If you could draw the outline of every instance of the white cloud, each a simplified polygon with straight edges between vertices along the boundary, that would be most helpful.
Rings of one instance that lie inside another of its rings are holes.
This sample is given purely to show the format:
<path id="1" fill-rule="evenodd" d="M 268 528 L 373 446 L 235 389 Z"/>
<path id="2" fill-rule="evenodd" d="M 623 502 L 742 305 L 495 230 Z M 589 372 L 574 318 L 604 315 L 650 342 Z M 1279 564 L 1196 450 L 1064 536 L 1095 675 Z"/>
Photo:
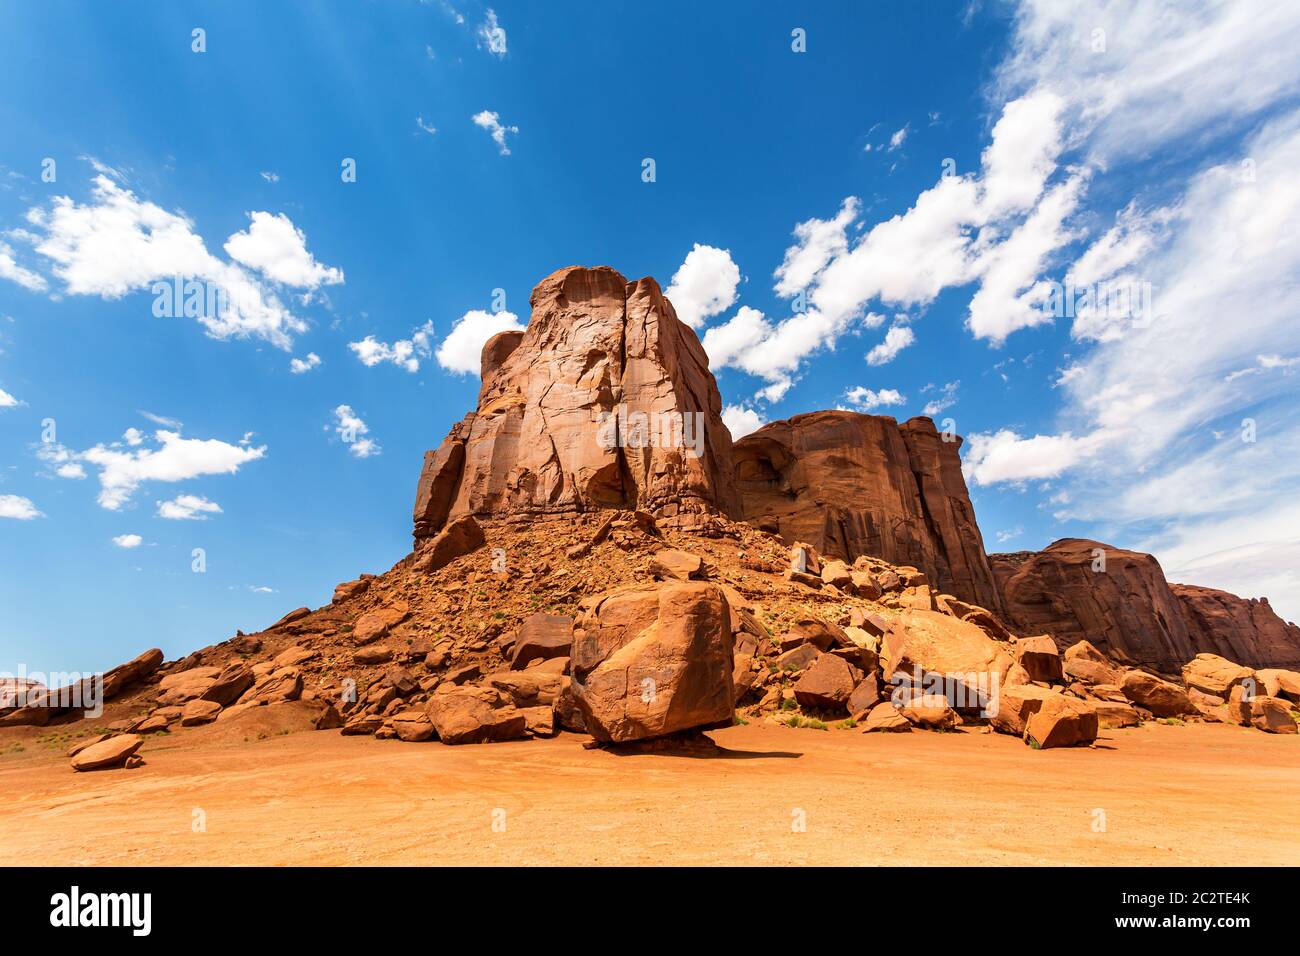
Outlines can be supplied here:
<path id="1" fill-rule="evenodd" d="M 219 514 L 223 512 L 218 504 L 209 500 L 205 497 L 188 494 L 182 494 L 169 501 L 156 501 L 157 516 L 169 520 L 206 520 L 209 514 Z"/>
<path id="2" fill-rule="evenodd" d="M 480 373 L 482 350 L 487 341 L 500 332 L 523 329 L 516 316 L 509 311 L 491 312 L 480 310 L 470 310 L 460 318 L 438 348 L 436 355 L 438 362 L 444 369 L 461 374 L 476 375 Z"/>
<path id="3" fill-rule="evenodd" d="M 691 328 L 699 328 L 705 320 L 724 311 L 734 303 L 741 275 L 728 250 L 696 243 L 674 275 L 665 295 L 672 303 L 679 319 Z"/>
<path id="4" fill-rule="evenodd" d="M 793 232 L 797 242 L 787 249 L 783 262 L 773 274 L 777 280 L 775 290 L 780 297 L 790 297 L 809 287 L 814 279 L 829 262 L 848 250 L 847 229 L 860 213 L 861 203 L 856 197 L 848 197 L 842 203 L 839 213 L 831 220 L 810 219 L 797 225 Z"/>
<path id="5" fill-rule="evenodd" d="M 930 400 L 922 409 L 923 415 L 932 417 L 941 413 L 957 403 L 957 392 L 961 381 L 955 381 L 946 384 L 938 389 L 939 393 L 938 397 Z M 932 392 L 936 386 L 928 385 L 922 388 L 923 393 Z"/>
<path id="6" fill-rule="evenodd" d="M 500 25 L 497 15 L 493 9 L 489 8 L 486 13 L 485 20 L 479 27 L 478 36 L 482 46 L 491 54 L 501 58 L 506 57 L 508 44 L 506 30 Z"/>
<path id="7" fill-rule="evenodd" d="M 47 288 L 47 283 L 42 275 L 18 265 L 13 255 L 13 249 L 7 244 L 0 242 L 0 279 L 6 279 L 14 282 L 30 291 L 36 292 L 43 291 Z"/>
<path id="8" fill-rule="evenodd" d="M 290 360 L 290 370 L 292 374 L 302 374 L 320 366 L 323 362 L 315 352 L 310 352 L 302 359 L 295 357 Z"/>
<path id="9" fill-rule="evenodd" d="M 183 427 L 182 422 L 174 418 L 169 417 L 156 414 L 146 410 L 140 410 L 139 414 L 143 417 L 152 422 L 163 427 L 174 430 L 179 430 Z"/>
<path id="10" fill-rule="evenodd" d="M 905 125 L 890 136 L 888 151 L 892 152 L 901 147 L 909 134 L 910 124 Z"/>
<path id="11" fill-rule="evenodd" d="M 126 430 L 123 434 L 123 439 L 131 446 L 137 446 L 143 443 L 144 439 L 144 434 L 138 429 L 131 427 Z"/>
<path id="12" fill-rule="evenodd" d="M 276 173 L 272 171 L 263 171 L 259 174 L 266 182 L 274 184 L 280 182 L 280 176 Z"/>
<path id="13" fill-rule="evenodd" d="M 518 126 L 508 126 L 501 124 L 498 112 L 485 110 L 474 115 L 471 120 L 478 126 L 489 132 L 501 155 L 510 155 L 510 150 L 507 144 L 507 134 L 518 134 L 519 130 Z"/>
<path id="14" fill-rule="evenodd" d="M 854 409 L 865 412 L 870 412 L 880 407 L 887 406 L 896 406 L 904 404 L 906 399 L 900 392 L 894 389 L 882 389 L 874 391 L 861 385 L 845 391 L 844 398 Z"/>
<path id="15" fill-rule="evenodd" d="M 1004 482 L 1018 482 L 1030 479 L 1054 478 L 1077 463 L 1095 448 L 1095 441 L 1068 435 L 1036 435 L 1031 438 L 1022 438 L 1012 430 L 1004 429 L 992 434 L 978 433 L 967 436 L 963 467 L 967 480 L 979 485 L 989 485 Z"/>
<path id="16" fill-rule="evenodd" d="M 16 495 L 6 494 L 0 496 L 0 518 L 6 518 L 20 520 L 29 520 L 39 517 L 43 517 L 43 513 L 39 511 L 30 499 Z"/>
<path id="17" fill-rule="evenodd" d="M 78 462 L 71 462 L 57 466 L 55 472 L 58 477 L 75 480 L 85 479 L 87 476 L 83 465 Z"/>
<path id="18" fill-rule="evenodd" d="M 866 361 L 873 366 L 885 364 L 893 360 L 902 350 L 915 341 L 915 335 L 911 328 L 905 325 L 895 325 L 888 330 L 884 340 L 869 351 L 866 356 Z"/>
<path id="19" fill-rule="evenodd" d="M 306 324 L 287 310 L 274 293 L 239 265 L 213 257 L 189 220 L 140 199 L 102 172 L 93 178 L 92 201 L 80 205 L 67 196 L 54 197 L 49 208 L 30 208 L 26 218 L 35 231 L 26 234 L 38 253 L 52 261 L 54 275 L 63 281 L 65 293 L 115 299 L 165 283 L 169 286 L 175 277 L 206 283 L 222 293 L 217 312 L 196 317 L 214 338 L 259 337 L 288 350 L 294 334 L 306 331 Z M 337 270 L 323 270 L 321 281 L 332 281 Z M 292 266 L 285 264 L 285 274 L 295 276 Z"/>
<path id="20" fill-rule="evenodd" d="M 25 404 L 3 389 L 0 389 L 0 408 L 8 408 L 17 407 Z"/>
<path id="21" fill-rule="evenodd" d="M 234 260 L 261 273 L 273 281 L 292 287 L 313 290 L 324 284 L 329 285 L 343 283 L 343 271 L 320 264 L 307 249 L 305 233 L 283 214 L 275 215 L 262 211 L 248 213 L 251 223 L 248 230 L 230 235 L 224 246 L 225 251 Z"/>
<path id="22" fill-rule="evenodd" d="M 416 124 L 419 129 L 430 135 L 436 135 L 437 131 L 436 127 L 431 123 L 424 121 L 422 116 L 417 116 L 416 120 Z"/>
<path id="23" fill-rule="evenodd" d="M 130 448 L 119 443 L 108 445 L 101 444 L 80 453 L 70 452 L 60 446 L 46 446 L 38 450 L 38 457 L 56 463 L 70 459 L 97 467 L 101 489 L 97 500 L 107 510 L 119 510 L 131 497 L 140 485 L 147 482 L 177 482 L 207 475 L 235 474 L 244 464 L 264 457 L 266 446 L 253 448 L 230 444 L 216 439 L 185 439 L 177 432 L 160 430 L 155 433 L 156 448 Z M 71 473 L 64 477 L 82 477 Z"/>
<path id="24" fill-rule="evenodd" d="M 340 440 L 349 446 L 349 453 L 358 458 L 368 458 L 381 454 L 382 448 L 372 439 L 365 437 L 369 432 L 369 427 L 354 411 L 350 405 L 343 404 L 336 407 L 334 411 L 336 422 L 335 430 Z"/>
<path id="25" fill-rule="evenodd" d="M 1300 18 L 1294 4 L 1234 3 L 1217 0 L 1188 0 L 1174 5 L 1155 0 L 1025 0 L 1018 5 L 1012 54 L 1000 69 L 999 86 L 1007 96 L 1032 88 L 1052 89 L 1068 98 L 1071 121 L 1087 138 L 1086 148 L 1091 163 L 1108 167 L 1122 160 L 1145 158 L 1159 145 L 1187 135 L 1233 126 L 1300 91 L 1300 60 L 1293 53 L 1300 45 Z"/>
<path id="26" fill-rule="evenodd" d="M 428 358 L 431 354 L 431 338 L 433 331 L 433 325 L 431 320 L 414 330 L 410 339 L 401 339 L 389 344 L 377 340 L 372 336 L 367 336 L 361 341 L 349 343 L 349 347 L 366 367 L 372 367 L 385 362 L 391 363 L 405 369 L 409 374 L 419 370 L 421 358 Z"/>
<path id="27" fill-rule="evenodd" d="M 133 549 L 139 547 L 143 542 L 142 536 L 135 534 L 123 534 L 112 537 L 112 542 L 116 547 L 124 549 Z"/>
<path id="28" fill-rule="evenodd" d="M 765 422 L 758 412 L 749 407 L 737 405 L 726 405 L 723 409 L 721 416 L 731 434 L 733 441 L 755 431 L 762 426 Z"/>

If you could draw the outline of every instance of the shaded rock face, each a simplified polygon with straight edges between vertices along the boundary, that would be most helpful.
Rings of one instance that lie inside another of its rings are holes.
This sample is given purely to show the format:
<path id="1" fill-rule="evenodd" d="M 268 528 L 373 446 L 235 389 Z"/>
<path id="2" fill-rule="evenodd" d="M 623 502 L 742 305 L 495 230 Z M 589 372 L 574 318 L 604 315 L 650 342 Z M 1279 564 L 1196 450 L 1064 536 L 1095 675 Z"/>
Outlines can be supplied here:
<path id="1" fill-rule="evenodd" d="M 497 517 L 582 512 L 606 507 L 647 510 L 662 518 L 717 511 L 734 517 L 739 506 L 733 479 L 730 434 L 721 420 L 722 400 L 695 332 L 682 324 L 652 278 L 629 283 L 614 269 L 569 267 L 551 274 L 532 291 L 530 323 L 525 331 L 499 333 L 484 346 L 477 409 L 456 424 L 439 448 L 426 454 L 417 492 L 413 526 L 417 546 L 459 516 Z"/>
<path id="2" fill-rule="evenodd" d="M 991 555 L 990 560 L 1001 585 L 1006 611 L 1012 623 L 1026 632 L 1051 634 L 1063 648 L 1085 639 L 1110 656 L 1174 673 L 1196 653 L 1184 621 L 1180 604 L 1174 596 L 1157 561 L 1151 555 L 1119 549 L 1087 539 L 1062 539 L 1040 552 Z M 1098 552 L 1104 552 L 1105 571 L 1093 570 Z"/>
<path id="3" fill-rule="evenodd" d="M 1007 618 L 1024 633 L 1050 633 L 1063 648 L 1086 639 L 1110 656 L 1170 673 L 1178 673 L 1183 665 L 1201 652 L 1215 653 L 1247 666 L 1287 665 L 1300 660 L 1300 628 L 1281 622 L 1265 601 L 1250 601 L 1213 589 L 1168 584 L 1158 561 L 1151 555 L 1117 548 L 1087 539 L 1061 539 L 1042 551 L 990 555 L 990 561 L 1000 585 Z M 1105 572 L 1092 570 L 1098 550 L 1105 553 Z"/>
<path id="4" fill-rule="evenodd" d="M 1266 598 L 1254 599 L 1242 598 L 1225 591 L 1190 585 L 1170 584 L 1171 591 L 1180 603 L 1191 640 L 1198 651 L 1216 654 L 1248 667 L 1269 667 L 1300 668 L 1300 626 L 1283 621 L 1273 610 Z"/>
<path id="5" fill-rule="evenodd" d="M 844 411 L 818 411 L 769 424 L 735 443 L 736 482 L 741 494 L 743 519 L 792 541 L 808 542 L 820 552 L 851 560 L 863 554 L 921 569 L 938 589 L 999 613 L 1001 601 L 962 474 L 959 455 L 960 439 L 945 442 L 929 418 L 914 418 L 900 425 L 892 418 Z"/>

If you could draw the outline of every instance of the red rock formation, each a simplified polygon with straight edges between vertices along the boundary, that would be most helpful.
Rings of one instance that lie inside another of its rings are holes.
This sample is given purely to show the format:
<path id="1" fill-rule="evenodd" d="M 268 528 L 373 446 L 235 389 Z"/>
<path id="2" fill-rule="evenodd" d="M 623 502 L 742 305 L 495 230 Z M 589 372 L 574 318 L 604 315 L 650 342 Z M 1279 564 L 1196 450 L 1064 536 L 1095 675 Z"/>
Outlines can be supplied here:
<path id="1" fill-rule="evenodd" d="M 990 555 L 990 560 L 999 581 L 1010 621 L 1024 633 L 1050 633 L 1063 648 L 1085 639 L 1109 655 L 1174 673 L 1198 651 L 1186 627 L 1181 604 L 1174 596 L 1157 561 L 1151 555 L 1115 548 L 1089 539 L 1061 539 L 1042 551 Z M 1099 554 L 1105 554 L 1104 570 L 1093 570 Z"/>
<path id="2" fill-rule="evenodd" d="M 1217 654 L 1235 663 L 1256 668 L 1300 668 L 1300 626 L 1283 621 L 1273 610 L 1266 598 L 1249 599 L 1211 588 L 1180 584 L 1170 584 L 1172 592 L 1182 605 L 1185 621 L 1192 641 L 1198 652 Z"/>
<path id="3" fill-rule="evenodd" d="M 944 442 L 929 418 L 914 418 L 899 426 L 893 418 L 842 411 L 819 411 L 768 424 L 735 443 L 736 476 L 745 520 L 782 535 L 788 541 L 805 541 L 823 553 L 850 559 L 864 554 L 923 570 L 938 589 L 997 612 L 1001 609 L 1000 595 L 985 552 L 960 467 L 959 440 Z"/>
<path id="4" fill-rule="evenodd" d="M 450 520 L 467 514 L 481 517 L 580 512 L 604 507 L 639 508 L 667 519 L 714 511 L 734 516 L 739 506 L 732 475 L 731 437 L 721 419 L 721 398 L 696 335 L 680 321 L 652 278 L 629 283 L 614 269 L 569 267 L 551 274 L 532 291 L 532 315 L 526 331 L 500 333 L 484 346 L 478 408 L 455 425 L 439 449 L 427 453 L 418 488 L 414 517 L 417 547 Z"/>
<path id="5" fill-rule="evenodd" d="M 1061 539 L 1042 551 L 990 555 L 1010 621 L 1024 633 L 1049 633 L 1065 648 L 1084 638 L 1110 655 L 1175 674 L 1199 653 L 1213 653 L 1250 667 L 1291 666 L 1300 661 L 1300 628 L 1283 623 L 1264 600 L 1249 601 L 1218 590 L 1168 583 L 1155 557 L 1084 539 Z M 1097 553 L 1105 554 L 1105 572 L 1093 570 Z"/>

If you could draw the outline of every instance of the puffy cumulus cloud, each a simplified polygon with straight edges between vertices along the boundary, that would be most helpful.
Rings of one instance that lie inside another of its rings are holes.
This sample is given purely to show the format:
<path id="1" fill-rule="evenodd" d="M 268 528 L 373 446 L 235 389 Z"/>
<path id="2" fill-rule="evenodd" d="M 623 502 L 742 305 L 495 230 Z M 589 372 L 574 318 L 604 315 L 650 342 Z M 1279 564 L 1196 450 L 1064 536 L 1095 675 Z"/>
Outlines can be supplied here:
<path id="1" fill-rule="evenodd" d="M 895 325 L 888 330 L 884 340 L 870 350 L 866 356 L 866 361 L 873 366 L 885 364 L 891 361 L 905 348 L 915 342 L 915 334 L 910 327 L 903 325 Z"/>
<path id="2" fill-rule="evenodd" d="M 157 286 L 156 294 L 165 294 L 175 277 L 209 285 L 215 307 L 195 317 L 213 338 L 256 337 L 288 350 L 293 336 L 306 330 L 306 323 L 288 310 L 274 290 L 279 283 L 301 288 L 342 281 L 342 272 L 319 265 L 306 251 L 301 234 L 286 217 L 254 212 L 250 231 L 230 237 L 234 248 L 259 270 L 264 269 L 267 285 L 237 261 L 225 261 L 211 254 L 189 219 L 141 199 L 114 180 L 112 172 L 102 167 L 92 182 L 91 200 L 81 204 L 66 196 L 55 197 L 48 208 L 34 207 L 26 213 L 30 229 L 21 233 L 51 265 L 51 272 L 64 283 L 63 293 L 113 299 Z"/>
<path id="3" fill-rule="evenodd" d="M 4 279 L 14 282 L 30 291 L 37 292 L 44 291 L 47 287 L 47 281 L 40 274 L 19 265 L 15 259 L 12 247 L 0 241 L 0 279 Z"/>
<path id="4" fill-rule="evenodd" d="M 272 281 L 297 288 L 313 290 L 322 285 L 340 284 L 345 280 L 341 269 L 323 266 L 307 249 L 305 233 L 286 216 L 259 211 L 249 213 L 250 225 L 247 230 L 232 234 L 223 247 L 231 259 L 261 273 Z"/>
<path id="5" fill-rule="evenodd" d="M 835 342 L 854 320 L 847 316 L 836 319 L 816 310 L 798 313 L 776 324 L 770 323 L 759 310 L 742 306 L 729 321 L 707 330 L 702 342 L 713 368 L 734 367 L 772 383 L 761 394 L 781 398 L 793 383 L 796 372 L 808 356 L 823 348 L 833 347 Z"/>
<path id="6" fill-rule="evenodd" d="M 887 151 L 892 152 L 901 147 L 905 141 L 910 131 L 910 124 L 905 124 L 904 126 L 893 133 L 890 138 Z"/>
<path id="7" fill-rule="evenodd" d="M 692 328 L 699 328 L 705 320 L 726 310 L 736 301 L 737 288 L 741 279 L 740 270 L 727 250 L 696 243 L 673 276 L 665 295 L 672 303 L 679 319 Z"/>
<path id="8" fill-rule="evenodd" d="M 350 405 L 340 404 L 334 411 L 336 433 L 340 440 L 349 446 L 349 453 L 358 458 L 367 458 L 376 456 L 382 453 L 382 447 L 368 436 L 370 430 L 368 426 L 354 411 Z"/>
<path id="9" fill-rule="evenodd" d="M 0 389 L 0 409 L 17 407 L 25 404 L 3 389 Z"/>
<path id="10" fill-rule="evenodd" d="M 188 439 L 173 431 L 159 430 L 153 436 L 155 447 L 132 446 L 124 442 L 100 444 L 81 452 L 75 452 L 53 443 L 38 445 L 37 456 L 54 468 L 59 477 L 84 478 L 86 464 L 97 469 L 100 486 L 98 503 L 107 510 L 118 510 L 127 503 L 141 485 L 150 482 L 177 482 L 208 475 L 235 474 L 246 463 L 263 458 L 266 447 L 248 447 L 213 439 Z"/>
<path id="11" fill-rule="evenodd" d="M 1026 480 L 1055 478 L 1096 449 L 1097 439 L 1074 437 L 1070 435 L 1037 435 L 1024 439 L 1012 430 L 1004 429 L 990 434 L 978 433 L 967 436 L 963 467 L 966 479 L 980 485 L 990 485 L 1005 482 L 1022 482 Z"/>
<path id="12" fill-rule="evenodd" d="M 947 175 L 919 195 L 910 209 L 872 227 L 849 249 L 846 233 L 861 206 L 847 200 L 834 220 L 812 220 L 796 228 L 796 244 L 787 250 L 784 263 L 807 263 L 795 283 L 787 271 L 778 270 L 776 292 L 786 297 L 806 283 L 812 309 L 827 314 L 835 328 L 847 328 L 846 317 L 856 317 L 873 301 L 904 308 L 927 306 L 946 288 L 978 281 L 981 285 L 969 323 L 975 335 L 999 341 L 1015 329 L 1042 322 L 1045 316 L 1018 309 L 1012 319 L 997 324 L 989 319 L 998 306 L 1023 295 L 1033 287 L 1049 255 L 1074 237 L 1063 222 L 1076 207 L 1085 177 L 1076 173 L 1039 202 L 1065 144 L 1060 115 L 1064 100 L 1050 91 L 1037 91 L 1007 104 L 993 129 L 990 145 L 982 152 L 980 171 L 965 175 Z"/>
<path id="13" fill-rule="evenodd" d="M 749 407 L 741 405 L 730 404 L 723 407 L 722 418 L 732 436 L 733 440 L 738 439 L 755 431 L 762 426 L 765 422 L 761 415 L 755 410 Z"/>
<path id="14" fill-rule="evenodd" d="M 387 362 L 404 369 L 409 373 L 414 373 L 419 370 L 421 358 L 428 358 L 432 354 L 431 341 L 433 330 L 432 320 L 413 331 L 411 338 L 398 340 L 390 344 L 379 341 L 372 336 L 367 336 L 361 341 L 349 343 L 349 347 L 366 367 L 372 367 Z"/>
<path id="15" fill-rule="evenodd" d="M 792 232 L 797 242 L 787 249 L 783 261 L 774 274 L 776 280 L 775 289 L 778 295 L 787 298 L 809 288 L 815 278 L 833 259 L 848 251 L 847 230 L 860 214 L 861 202 L 855 197 L 848 197 L 843 201 L 839 212 L 830 220 L 810 219 L 797 225 Z"/>
<path id="16" fill-rule="evenodd" d="M 312 352 L 308 352 L 306 356 L 302 359 L 295 357 L 290 360 L 290 372 L 293 374 L 303 374 L 321 365 L 322 361 L 316 353 Z"/>
<path id="17" fill-rule="evenodd" d="M 138 548 L 143 542 L 143 538 L 138 534 L 123 534 L 112 537 L 112 542 L 116 547 L 124 549 L 131 549 Z"/>
<path id="18" fill-rule="evenodd" d="M 487 131 L 503 156 L 510 155 L 511 151 L 507 142 L 507 135 L 516 135 L 520 131 L 517 126 L 508 126 L 501 123 L 499 114 L 494 111 L 483 110 L 471 117 L 474 124 Z"/>
<path id="19" fill-rule="evenodd" d="M 222 514 L 221 506 L 205 497 L 189 494 L 182 494 L 169 501 L 156 501 L 157 517 L 172 520 L 206 520 L 209 514 Z"/>
<path id="20" fill-rule="evenodd" d="M 885 389 L 873 390 L 860 385 L 849 389 L 844 394 L 844 398 L 850 407 L 858 411 L 869 412 L 881 407 L 903 405 L 907 399 L 896 389 Z"/>
<path id="21" fill-rule="evenodd" d="M 500 332 L 523 329 L 516 315 L 508 311 L 490 312 L 479 310 L 471 310 L 459 318 L 436 352 L 437 361 L 444 369 L 460 374 L 479 375 L 481 368 L 481 355 L 484 346 L 489 339 Z"/>
<path id="22" fill-rule="evenodd" d="M 5 518 L 19 520 L 29 520 L 39 517 L 43 517 L 43 513 L 38 509 L 30 499 L 21 496 L 3 493 L 0 497 L 0 518 Z"/>

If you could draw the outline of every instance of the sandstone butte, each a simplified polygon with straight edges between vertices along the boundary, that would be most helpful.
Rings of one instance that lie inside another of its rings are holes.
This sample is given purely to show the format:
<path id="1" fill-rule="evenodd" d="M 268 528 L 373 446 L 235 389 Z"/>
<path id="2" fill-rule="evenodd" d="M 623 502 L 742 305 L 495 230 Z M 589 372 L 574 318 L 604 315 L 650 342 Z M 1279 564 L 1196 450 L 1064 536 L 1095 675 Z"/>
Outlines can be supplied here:
<path id="1" fill-rule="evenodd" d="M 605 747 L 686 741 L 741 716 L 794 726 L 836 726 L 871 733 L 983 726 L 1042 748 L 1089 744 L 1099 732 L 1154 719 L 1218 721 L 1272 733 L 1295 733 L 1300 680 L 1300 628 L 1280 620 L 1265 601 L 1168 581 L 1152 556 L 1069 538 L 1036 553 L 987 555 L 960 469 L 960 438 L 939 434 L 931 421 L 828 411 L 797 415 L 734 441 L 722 420 L 720 394 L 700 343 L 650 277 L 631 283 L 610 267 L 570 267 L 544 278 L 532 292 L 530 324 L 485 343 L 477 404 L 423 460 L 413 514 L 414 550 L 386 572 L 341 583 L 325 607 L 298 608 L 256 635 L 243 633 L 169 663 L 154 649 L 107 674 L 105 717 L 71 750 L 81 769 L 147 765 L 149 734 L 180 732 L 203 738 L 315 728 L 415 742 L 474 743 L 584 731 Z M 0 727 L 75 721 L 77 715 L 41 704 L 52 691 L 5 687 Z"/>

